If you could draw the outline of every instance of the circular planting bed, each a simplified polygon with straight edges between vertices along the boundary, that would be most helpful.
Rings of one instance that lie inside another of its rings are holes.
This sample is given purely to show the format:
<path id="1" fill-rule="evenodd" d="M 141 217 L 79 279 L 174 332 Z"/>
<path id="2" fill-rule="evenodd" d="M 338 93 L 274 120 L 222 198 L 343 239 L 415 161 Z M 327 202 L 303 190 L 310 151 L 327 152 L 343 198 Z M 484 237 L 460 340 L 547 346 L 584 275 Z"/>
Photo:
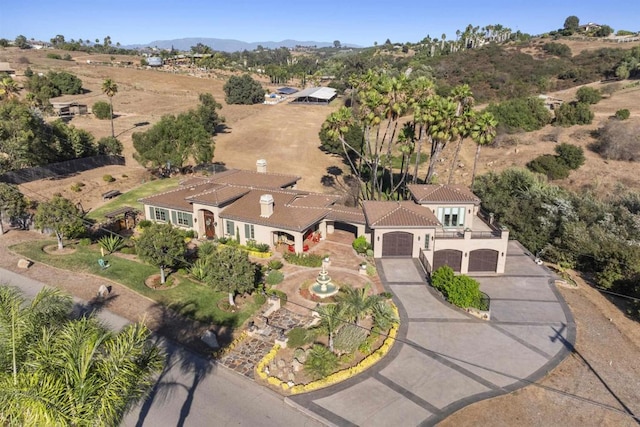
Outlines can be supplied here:
<path id="1" fill-rule="evenodd" d="M 163 285 L 161 282 L 161 278 L 160 274 L 155 274 L 148 277 L 145 281 L 145 285 L 149 288 L 155 290 L 166 290 L 175 288 L 179 283 L 179 279 L 175 277 L 165 277 L 165 282 Z"/>
<path id="2" fill-rule="evenodd" d="M 54 245 L 48 245 L 44 247 L 43 246 L 43 251 L 48 254 L 51 255 L 67 255 L 72 254 L 76 252 L 76 249 L 73 247 L 66 246 L 61 249 L 58 249 L 58 245 L 56 244 L 52 244 Z"/>

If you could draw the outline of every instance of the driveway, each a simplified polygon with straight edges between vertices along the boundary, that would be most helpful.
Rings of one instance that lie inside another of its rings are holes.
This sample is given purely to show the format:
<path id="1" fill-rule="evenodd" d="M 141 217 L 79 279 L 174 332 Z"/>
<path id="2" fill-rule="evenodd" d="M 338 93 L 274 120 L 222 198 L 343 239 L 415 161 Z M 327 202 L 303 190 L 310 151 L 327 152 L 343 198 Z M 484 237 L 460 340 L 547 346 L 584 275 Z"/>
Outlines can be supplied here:
<path id="1" fill-rule="evenodd" d="M 443 301 L 426 283 L 422 268 L 414 259 L 384 259 L 379 261 L 378 270 L 385 287 L 395 295 L 394 299 L 399 308 L 402 323 L 396 344 L 386 358 L 368 371 L 341 384 L 316 392 L 289 398 L 290 403 L 311 412 L 329 424 L 344 426 L 433 425 L 459 409 L 474 402 L 506 393 L 525 386 L 541 378 L 569 354 L 575 342 L 575 325 L 569 309 L 555 287 L 552 273 L 544 267 L 535 264 L 532 257 L 518 242 L 512 241 L 509 245 L 505 275 L 476 277 L 481 284 L 481 290 L 491 297 L 491 321 L 485 321 L 475 318 Z"/>

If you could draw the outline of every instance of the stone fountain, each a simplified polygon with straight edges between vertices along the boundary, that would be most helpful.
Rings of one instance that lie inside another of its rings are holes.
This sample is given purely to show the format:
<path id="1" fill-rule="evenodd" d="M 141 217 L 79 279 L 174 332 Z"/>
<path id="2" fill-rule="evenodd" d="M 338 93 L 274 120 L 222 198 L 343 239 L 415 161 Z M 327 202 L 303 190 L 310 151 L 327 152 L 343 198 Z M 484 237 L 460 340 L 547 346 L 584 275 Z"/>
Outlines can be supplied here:
<path id="1" fill-rule="evenodd" d="M 324 262 L 322 268 L 318 275 L 316 279 L 316 283 L 309 287 L 309 292 L 321 298 L 326 298 L 337 294 L 339 290 L 339 286 L 331 282 L 331 279 L 327 271 Z"/>

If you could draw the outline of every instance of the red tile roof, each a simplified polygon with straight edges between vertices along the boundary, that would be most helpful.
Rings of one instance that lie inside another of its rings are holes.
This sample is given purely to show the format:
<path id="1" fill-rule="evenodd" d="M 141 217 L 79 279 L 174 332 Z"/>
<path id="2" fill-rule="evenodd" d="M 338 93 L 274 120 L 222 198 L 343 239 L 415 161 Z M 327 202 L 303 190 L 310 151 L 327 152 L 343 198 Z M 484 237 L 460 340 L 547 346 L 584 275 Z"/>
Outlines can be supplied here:
<path id="1" fill-rule="evenodd" d="M 220 214 L 221 218 L 236 220 L 249 223 L 302 232 L 314 225 L 327 215 L 328 209 L 325 207 L 309 207 L 295 206 L 290 203 L 295 200 L 297 193 L 295 191 L 254 189 L 250 191 L 244 196 L 224 209 Z M 261 212 L 260 197 L 265 194 L 269 194 L 273 196 L 274 200 L 274 206 L 273 213 L 269 218 L 261 217 Z"/>
<path id="2" fill-rule="evenodd" d="M 302 178 L 298 176 L 264 172 L 266 173 L 262 173 L 255 171 L 240 170 L 232 169 L 210 176 L 208 180 L 209 182 L 252 187 L 269 188 L 282 188 L 294 185 Z"/>
<path id="3" fill-rule="evenodd" d="M 365 216 L 361 208 L 354 207 L 338 206 L 331 206 L 326 218 L 332 220 L 342 222 L 361 224 L 366 224 Z"/>
<path id="4" fill-rule="evenodd" d="M 440 184 L 436 185 L 408 185 L 407 187 L 415 200 L 419 203 L 458 203 L 462 202 L 480 204 L 481 200 L 467 188 L 461 185 L 451 185 Z"/>
<path id="5" fill-rule="evenodd" d="M 441 225 L 431 210 L 416 204 L 411 201 L 392 202 L 386 201 L 365 201 L 363 204 L 364 213 L 368 225 L 372 228 L 405 227 L 436 227 Z"/>

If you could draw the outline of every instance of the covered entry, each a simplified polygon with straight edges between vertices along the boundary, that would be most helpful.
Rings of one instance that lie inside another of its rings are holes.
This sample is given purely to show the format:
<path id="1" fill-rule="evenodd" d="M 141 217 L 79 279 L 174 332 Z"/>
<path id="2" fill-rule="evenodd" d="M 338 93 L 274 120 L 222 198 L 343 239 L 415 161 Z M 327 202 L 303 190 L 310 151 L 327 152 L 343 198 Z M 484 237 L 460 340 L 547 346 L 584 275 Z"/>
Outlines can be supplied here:
<path id="1" fill-rule="evenodd" d="M 461 272 L 462 253 L 461 251 L 449 249 L 444 250 L 439 250 L 434 253 L 433 266 L 434 270 L 442 266 L 447 265 L 452 268 L 456 272 Z"/>
<path id="2" fill-rule="evenodd" d="M 216 222 L 214 214 L 207 210 L 203 210 L 204 227 L 204 231 L 206 239 L 213 239 L 215 236 L 215 230 Z"/>
<path id="3" fill-rule="evenodd" d="M 411 257 L 413 252 L 413 234 L 406 232 L 391 232 L 383 235 L 382 257 Z"/>
<path id="4" fill-rule="evenodd" d="M 469 266 L 468 270 L 471 272 L 496 272 L 498 260 L 498 251 L 489 249 L 477 249 L 479 250 L 474 250 L 469 253 Z"/>

